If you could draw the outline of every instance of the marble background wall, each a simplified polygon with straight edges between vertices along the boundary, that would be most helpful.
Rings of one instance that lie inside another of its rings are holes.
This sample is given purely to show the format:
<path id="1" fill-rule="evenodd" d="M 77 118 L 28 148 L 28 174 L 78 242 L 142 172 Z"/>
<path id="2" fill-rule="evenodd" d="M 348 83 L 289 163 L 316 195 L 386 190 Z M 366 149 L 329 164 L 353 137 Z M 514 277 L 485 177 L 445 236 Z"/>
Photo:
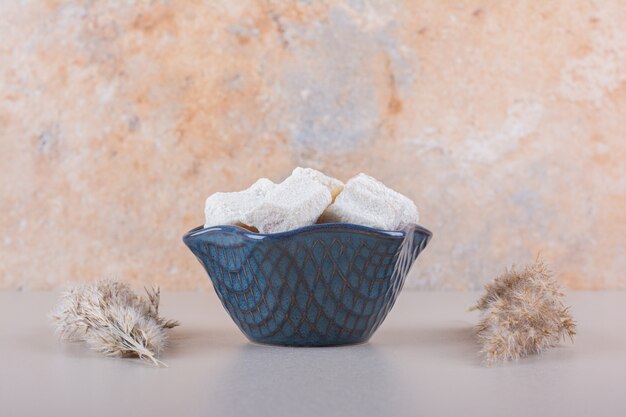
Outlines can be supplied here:
<path id="1" fill-rule="evenodd" d="M 619 0 L 587 1 L 271 1 L 5 1 L 0 2 L 0 289 L 39 289 L 110 276 L 138 284 L 156 282 L 167 288 L 208 288 L 203 270 L 181 242 L 182 233 L 203 222 L 203 200 L 214 191 L 243 189 L 261 175 L 279 181 L 296 166 L 311 166 L 345 179 L 363 170 L 416 200 L 422 221 L 436 236 L 413 270 L 408 285 L 413 288 L 476 289 L 511 263 L 523 264 L 541 254 L 567 286 L 579 289 L 626 288 L 626 2 Z"/>

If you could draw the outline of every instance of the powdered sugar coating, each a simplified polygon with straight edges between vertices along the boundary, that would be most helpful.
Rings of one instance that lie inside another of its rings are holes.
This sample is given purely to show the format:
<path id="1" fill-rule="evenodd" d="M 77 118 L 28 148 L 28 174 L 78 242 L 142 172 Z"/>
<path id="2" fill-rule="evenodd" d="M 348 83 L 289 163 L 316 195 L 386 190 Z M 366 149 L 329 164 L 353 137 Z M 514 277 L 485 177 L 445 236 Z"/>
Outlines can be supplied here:
<path id="1" fill-rule="evenodd" d="M 318 182 L 304 176 L 292 175 L 267 193 L 262 202 L 244 216 L 243 220 L 245 224 L 256 228 L 262 233 L 276 233 L 290 230 L 314 224 L 332 201 L 332 197 L 328 188 Z"/>
<path id="2" fill-rule="evenodd" d="M 205 227 L 220 225 L 245 225 L 243 219 L 247 213 L 253 209 L 261 203 L 268 192 L 276 187 L 276 184 L 265 178 L 261 178 L 246 190 L 235 192 L 219 192 L 208 197 L 205 203 Z"/>
<path id="3" fill-rule="evenodd" d="M 321 221 L 327 223 L 353 223 L 386 230 L 399 230 L 410 224 L 417 224 L 419 219 L 417 207 L 409 198 L 387 187 L 381 182 L 362 173 L 349 180 L 345 185 L 344 189 L 323 214 Z"/>

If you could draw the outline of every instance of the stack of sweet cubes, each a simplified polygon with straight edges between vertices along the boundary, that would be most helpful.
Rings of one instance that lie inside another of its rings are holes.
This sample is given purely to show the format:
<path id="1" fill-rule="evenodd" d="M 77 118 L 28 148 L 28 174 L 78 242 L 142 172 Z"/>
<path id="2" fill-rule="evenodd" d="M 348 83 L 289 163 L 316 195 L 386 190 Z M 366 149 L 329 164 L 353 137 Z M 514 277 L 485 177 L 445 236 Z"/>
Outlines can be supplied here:
<path id="1" fill-rule="evenodd" d="M 407 197 L 387 187 L 379 181 L 362 173 L 351 178 L 345 183 L 314 169 L 297 167 L 283 182 L 277 184 L 266 178 L 261 178 L 246 190 L 226 193 L 218 192 L 207 198 L 205 206 L 205 227 L 221 225 L 238 225 L 253 231 L 263 233 L 278 233 L 318 223 L 352 223 L 387 230 L 400 230 L 410 224 L 417 224 L 419 218 L 416 205 Z"/>

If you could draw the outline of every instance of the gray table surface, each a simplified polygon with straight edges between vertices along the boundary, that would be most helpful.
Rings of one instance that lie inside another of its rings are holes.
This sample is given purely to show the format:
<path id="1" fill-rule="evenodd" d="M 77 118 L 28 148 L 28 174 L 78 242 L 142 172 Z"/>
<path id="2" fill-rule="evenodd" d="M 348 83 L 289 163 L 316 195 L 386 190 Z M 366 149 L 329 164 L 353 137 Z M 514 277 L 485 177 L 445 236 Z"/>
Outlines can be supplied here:
<path id="1" fill-rule="evenodd" d="M 482 366 L 472 334 L 479 315 L 464 310 L 477 297 L 476 293 L 404 292 L 386 321 L 368 344 L 337 348 L 288 348 L 260 346 L 247 342 L 226 314 L 212 292 L 180 293 L 171 292 L 162 294 L 162 315 L 181 320 L 182 326 L 172 331 L 170 347 L 161 358 L 170 367 L 156 368 L 135 360 L 103 358 L 79 345 L 58 342 L 45 316 L 55 303 L 56 293 L 0 293 L 0 417 L 37 416 L 295 416 L 626 416 L 626 292 L 576 292 L 567 294 L 580 332 L 573 345 L 566 343 L 544 354 L 507 365 L 490 368 Z"/>

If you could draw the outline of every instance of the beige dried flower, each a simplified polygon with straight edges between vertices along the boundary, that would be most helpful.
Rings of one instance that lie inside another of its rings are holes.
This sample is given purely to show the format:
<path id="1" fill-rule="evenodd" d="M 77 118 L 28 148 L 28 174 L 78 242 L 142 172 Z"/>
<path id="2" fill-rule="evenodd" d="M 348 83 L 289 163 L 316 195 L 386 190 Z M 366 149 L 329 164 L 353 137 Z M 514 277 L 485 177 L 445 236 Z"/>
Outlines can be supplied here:
<path id="1" fill-rule="evenodd" d="M 483 316 L 477 328 L 477 334 L 485 360 L 490 365 L 500 362 L 515 360 L 528 355 L 539 353 L 557 344 L 562 339 L 568 337 L 573 341 L 576 327 L 568 308 L 563 304 L 563 294 L 560 290 L 559 285 L 542 260 L 538 259 L 535 263 L 517 272 L 514 267 L 495 279 L 492 283 L 486 285 L 484 294 L 471 309 L 477 309 L 483 311 Z"/>
<path id="2" fill-rule="evenodd" d="M 84 284 L 72 288 L 63 294 L 51 316 L 56 329 L 62 340 L 83 341 L 93 349 L 108 356 L 133 357 L 149 360 L 157 366 L 165 365 L 156 358 L 164 348 L 167 340 L 167 335 L 165 330 L 179 325 L 178 321 L 166 320 L 157 314 L 160 300 L 160 290 L 157 286 L 146 290 L 147 295 L 142 297 L 135 294 L 127 284 L 105 280 L 92 284 Z"/>

